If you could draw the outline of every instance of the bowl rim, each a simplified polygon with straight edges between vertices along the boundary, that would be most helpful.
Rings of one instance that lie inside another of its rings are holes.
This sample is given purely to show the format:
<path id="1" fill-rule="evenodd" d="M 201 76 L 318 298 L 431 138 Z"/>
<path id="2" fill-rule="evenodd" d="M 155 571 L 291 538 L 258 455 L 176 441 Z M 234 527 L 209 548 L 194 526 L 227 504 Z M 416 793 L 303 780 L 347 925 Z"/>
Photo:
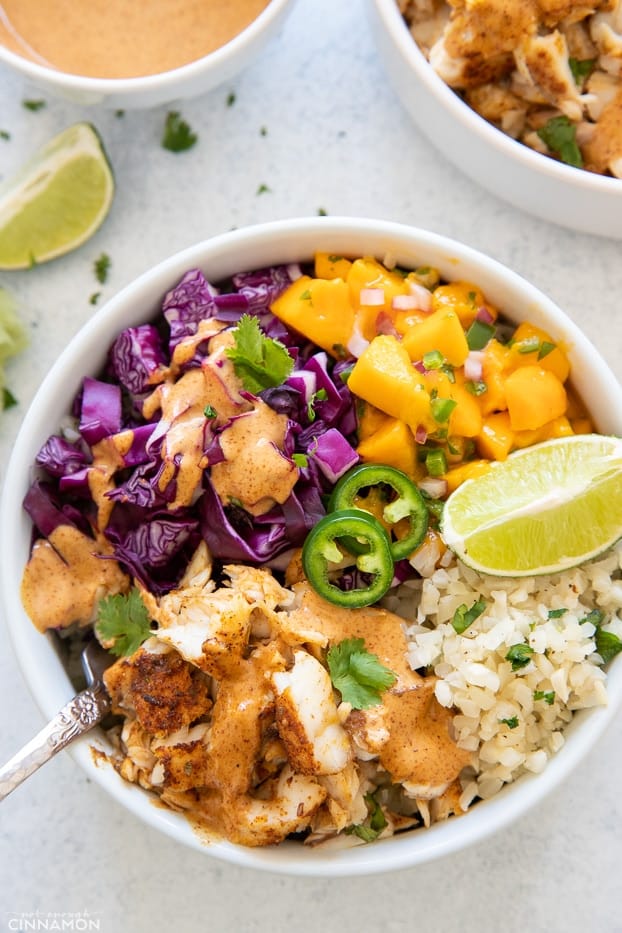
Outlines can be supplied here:
<path id="1" fill-rule="evenodd" d="M 394 44 L 417 76 L 433 95 L 437 102 L 444 107 L 457 122 L 481 136 L 486 144 L 510 159 L 519 161 L 528 169 L 572 186 L 610 196 L 622 197 L 622 179 L 604 175 L 573 167 L 541 153 L 516 140 L 486 120 L 460 98 L 433 69 L 411 34 L 395 0 L 370 0 L 384 24 Z"/>
<path id="2" fill-rule="evenodd" d="M 43 715 L 49 719 L 75 693 L 49 641 L 28 622 L 19 597 L 24 548 L 14 545 L 20 536 L 26 552 L 30 525 L 20 503 L 29 479 L 23 465 L 33 463 L 33 453 L 49 433 L 49 424 L 73 399 L 76 377 L 95 373 L 118 329 L 147 320 L 156 313 L 163 295 L 191 267 L 227 266 L 224 276 L 251 266 L 251 258 L 238 261 L 237 254 L 256 255 L 255 268 L 278 261 L 292 262 L 312 257 L 314 247 L 337 251 L 363 255 L 360 243 L 367 243 L 367 254 L 408 253 L 413 260 L 433 252 L 459 278 L 461 266 L 481 268 L 484 292 L 489 280 L 507 295 L 515 317 L 520 318 L 525 306 L 561 328 L 590 370 L 586 378 L 597 383 L 598 392 L 622 400 L 622 389 L 603 359 L 578 327 L 539 289 L 496 260 L 448 237 L 392 221 L 339 217 L 286 219 L 245 227 L 206 239 L 177 253 L 144 272 L 112 298 L 72 338 L 44 378 L 24 418 L 8 464 L 0 506 L 4 521 L 0 525 L 0 588 L 7 628 L 23 677 Z M 99 730 L 80 740 L 69 752 L 91 778 L 143 822 L 191 848 L 233 864 L 282 874 L 321 877 L 362 875 L 408 868 L 460 851 L 500 830 L 538 803 L 565 778 L 605 730 L 622 702 L 622 660 L 611 664 L 608 681 L 609 705 L 576 713 L 565 734 L 576 738 L 565 743 L 539 775 L 524 775 L 493 798 L 480 803 L 464 816 L 438 824 L 426 830 L 344 850 L 306 849 L 294 842 L 271 848 L 248 849 L 225 842 L 204 843 L 183 816 L 158 807 L 144 790 L 124 781 L 110 765 L 101 765 L 91 749 L 105 749 Z M 610 416 L 622 434 L 622 403 Z"/>
<path id="3" fill-rule="evenodd" d="M 251 23 L 226 43 L 204 56 L 176 68 L 150 75 L 122 78 L 102 78 L 78 75 L 67 72 L 32 61 L 10 50 L 0 43 L 0 63 L 6 64 L 40 85 L 45 83 L 65 92 L 91 94 L 95 97 L 114 95 L 126 96 L 154 91 L 164 91 L 168 88 L 175 89 L 177 85 L 211 73 L 215 73 L 229 61 L 245 54 L 280 15 L 292 0 L 269 0 L 268 4 Z"/>

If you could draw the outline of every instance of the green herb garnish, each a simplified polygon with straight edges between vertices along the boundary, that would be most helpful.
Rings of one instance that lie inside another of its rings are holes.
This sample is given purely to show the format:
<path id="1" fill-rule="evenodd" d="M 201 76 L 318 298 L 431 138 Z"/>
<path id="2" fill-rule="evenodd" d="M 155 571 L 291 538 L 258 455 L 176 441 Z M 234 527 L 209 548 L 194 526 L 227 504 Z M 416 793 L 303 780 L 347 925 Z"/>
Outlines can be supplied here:
<path id="1" fill-rule="evenodd" d="M 240 378 L 247 390 L 253 393 L 257 393 L 267 388 L 281 385 L 293 370 L 293 360 L 285 346 L 279 341 L 264 335 L 256 318 L 244 313 L 233 333 L 236 345 L 227 349 L 226 354 L 232 361 L 236 375 Z"/>
<path id="2" fill-rule="evenodd" d="M 505 659 L 511 662 L 512 667 L 512 671 L 516 671 L 526 667 L 529 663 L 534 650 L 527 644 L 522 643 L 511 646 L 506 655 Z"/>
<path id="3" fill-rule="evenodd" d="M 2 409 L 7 410 L 18 405 L 16 397 L 13 394 L 7 387 L 3 387 L 2 392 Z"/>
<path id="4" fill-rule="evenodd" d="M 23 107 L 33 112 L 36 112 L 42 109 L 46 106 L 46 101 L 39 99 L 27 99 L 22 101 Z"/>
<path id="5" fill-rule="evenodd" d="M 163 148 L 173 152 L 180 152 L 189 149 L 194 146 L 198 139 L 197 134 L 193 132 L 188 123 L 183 119 L 178 111 L 170 111 L 167 115 L 161 143 Z"/>
<path id="6" fill-rule="evenodd" d="M 548 611 L 547 618 L 552 619 L 559 618 L 566 614 L 568 610 L 567 608 L 559 608 L 557 609 L 552 609 Z"/>
<path id="7" fill-rule="evenodd" d="M 302 453 L 294 453 L 291 458 L 298 468 L 303 469 L 307 467 L 309 462 L 309 459 L 307 455 Z"/>
<path id="8" fill-rule="evenodd" d="M 118 657 L 132 655 L 147 638 L 151 636 L 151 621 L 138 589 L 134 586 L 127 594 L 117 594 L 106 597 L 100 601 L 95 626 L 96 634 L 105 646 Z"/>
<path id="9" fill-rule="evenodd" d="M 499 722 L 507 725 L 509 729 L 513 729 L 517 728 L 519 724 L 519 720 L 517 716 L 512 717 L 503 719 L 499 719 Z"/>
<path id="10" fill-rule="evenodd" d="M 373 842 L 387 825 L 387 821 L 381 806 L 378 803 L 372 794 L 365 794 L 364 799 L 367 806 L 369 813 L 368 821 L 364 824 L 355 824 L 350 826 L 345 829 L 345 833 L 349 835 L 355 835 L 367 842 Z"/>
<path id="11" fill-rule="evenodd" d="M 96 279 L 100 284 L 104 284 L 107 280 L 109 271 L 111 266 L 111 260 L 107 253 L 103 253 L 94 261 L 94 271 Z"/>
<path id="12" fill-rule="evenodd" d="M 9 132 L 5 130 L 0 130 L 0 138 L 7 141 L 10 140 L 11 136 Z"/>
<path id="13" fill-rule="evenodd" d="M 598 628 L 601 625 L 605 618 L 605 614 L 602 610 L 596 609 L 591 609 L 587 614 L 587 615 L 580 620 L 580 624 L 589 623 L 593 625 Z"/>
<path id="14" fill-rule="evenodd" d="M 341 694 L 342 700 L 352 705 L 354 709 L 366 709 L 381 704 L 380 693 L 394 684 L 397 678 L 393 672 L 382 664 L 376 655 L 366 650 L 364 639 L 360 638 L 345 639 L 328 650 L 327 663 L 333 685 Z"/>
<path id="15" fill-rule="evenodd" d="M 596 59 L 582 59 L 582 60 L 572 57 L 567 60 L 575 82 L 580 87 L 583 85 L 584 81 L 591 73 L 596 63 Z"/>
<path id="16" fill-rule="evenodd" d="M 316 419 L 315 402 L 327 400 L 328 395 L 327 391 L 325 388 L 321 388 L 312 395 L 307 405 L 307 417 L 310 422 L 312 422 Z"/>
<path id="17" fill-rule="evenodd" d="M 473 622 L 486 610 L 486 603 L 482 600 L 477 600 L 469 609 L 466 604 L 462 604 L 456 609 L 451 623 L 457 634 L 461 634 L 468 629 Z"/>
<path id="18" fill-rule="evenodd" d="M 576 127 L 565 114 L 549 119 L 546 124 L 536 132 L 551 152 L 557 154 L 564 163 L 579 168 L 583 168 L 583 161 L 581 153 L 576 141 Z"/>
<path id="19" fill-rule="evenodd" d="M 259 195 L 265 193 L 267 193 L 271 191 L 270 187 L 267 184 L 263 183 L 258 186 L 258 188 L 256 194 Z"/>
<path id="20" fill-rule="evenodd" d="M 203 414 L 204 414 L 205 418 L 211 420 L 217 418 L 217 412 L 215 408 L 210 404 L 205 406 Z"/>
<path id="21" fill-rule="evenodd" d="M 536 690 L 533 694 L 534 701 L 544 700 L 548 705 L 552 705 L 554 701 L 555 697 L 555 691 L 542 691 Z"/>
<path id="22" fill-rule="evenodd" d="M 89 304 L 93 305 L 93 306 L 97 304 L 98 301 L 101 296 L 101 292 L 97 290 L 97 292 L 92 293 L 89 298 Z"/>
<path id="23" fill-rule="evenodd" d="M 605 665 L 615 656 L 622 651 L 622 640 L 612 632 L 605 632 L 602 628 L 598 627 L 595 634 L 595 643 L 597 652 L 602 658 Z"/>
<path id="24" fill-rule="evenodd" d="M 236 100 L 236 96 L 235 92 L 232 91 L 227 95 L 226 102 L 227 107 L 232 107 Z"/>

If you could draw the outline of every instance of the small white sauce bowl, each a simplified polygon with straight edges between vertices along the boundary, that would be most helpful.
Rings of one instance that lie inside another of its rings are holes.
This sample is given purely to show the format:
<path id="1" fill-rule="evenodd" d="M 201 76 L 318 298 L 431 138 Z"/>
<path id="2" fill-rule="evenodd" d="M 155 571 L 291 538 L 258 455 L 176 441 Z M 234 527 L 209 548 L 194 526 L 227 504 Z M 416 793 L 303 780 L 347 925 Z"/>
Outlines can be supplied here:
<path id="1" fill-rule="evenodd" d="M 150 108 L 176 100 L 196 97 L 228 81 L 249 65 L 278 30 L 290 8 L 291 0 L 272 0 L 258 17 L 229 42 L 203 57 L 179 68 L 148 76 L 127 78 L 97 78 L 70 74 L 31 61 L 12 52 L 0 44 L 0 65 L 13 69 L 44 91 L 82 105 L 101 105 L 113 109 L 129 109 Z"/>
<path id="2" fill-rule="evenodd" d="M 403 266 L 426 265 L 437 267 L 444 279 L 467 279 L 481 286 L 488 299 L 516 323 L 525 318 L 542 327 L 569 348 L 573 380 L 601 432 L 622 434 L 622 388 L 590 342 L 553 302 L 522 278 L 494 260 L 452 240 L 414 228 L 383 221 L 328 217 L 280 221 L 241 229 L 213 238 L 175 255 L 145 273 L 103 306 L 70 342 L 41 385 L 24 420 L 8 466 L 1 503 L 0 548 L 0 587 L 3 609 L 18 662 L 43 716 L 50 719 L 75 693 L 50 641 L 36 630 L 24 612 L 20 597 L 20 580 L 30 552 L 31 524 L 21 504 L 33 474 L 33 464 L 38 450 L 68 410 L 84 376 L 98 374 L 104 363 L 108 347 L 121 329 L 151 320 L 159 311 L 163 296 L 189 268 L 199 266 L 213 283 L 236 273 L 278 263 L 311 260 L 317 250 L 354 256 L 374 255 L 381 260 L 389 255 Z M 205 854 L 234 864 L 286 874 L 329 877 L 377 873 L 414 866 L 459 851 L 508 825 L 555 788 L 588 752 L 615 714 L 622 701 L 622 655 L 610 663 L 608 681 L 609 706 L 577 713 L 566 733 L 566 742 L 540 775 L 526 775 L 459 818 L 374 843 L 341 850 L 320 847 L 311 849 L 293 841 L 267 848 L 245 848 L 225 842 L 205 843 L 181 815 L 164 809 L 145 791 L 122 780 L 108 763 L 95 760 L 91 748 L 107 749 L 105 736 L 98 729 L 75 744 L 70 753 L 92 780 L 102 786 L 126 809 L 156 829 Z"/>
<path id="3" fill-rule="evenodd" d="M 412 37 L 395 0 L 368 0 L 373 33 L 388 76 L 401 102 L 419 128 L 442 153 L 468 176 L 493 194 L 519 208 L 547 221 L 581 232 L 622 239 L 622 180 L 574 168 L 539 153 L 513 139 L 486 121 L 463 101 L 434 71 Z"/>

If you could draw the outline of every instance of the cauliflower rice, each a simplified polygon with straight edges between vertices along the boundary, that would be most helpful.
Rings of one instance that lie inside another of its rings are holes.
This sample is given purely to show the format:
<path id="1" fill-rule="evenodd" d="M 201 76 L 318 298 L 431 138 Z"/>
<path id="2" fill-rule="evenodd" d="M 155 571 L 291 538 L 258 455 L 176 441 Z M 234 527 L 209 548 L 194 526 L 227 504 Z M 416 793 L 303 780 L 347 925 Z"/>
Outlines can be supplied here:
<path id="1" fill-rule="evenodd" d="M 461 775 L 463 811 L 477 798 L 487 799 L 525 772 L 541 773 L 550 757 L 564 745 L 564 730 L 576 710 L 607 704 L 606 675 L 595 642 L 596 626 L 586 618 L 591 610 L 602 610 L 608 620 L 601 629 L 622 638 L 622 542 L 603 557 L 558 575 L 515 579 L 479 575 L 447 553 L 444 565 L 426 578 L 405 583 L 384 605 L 408 619 L 409 661 L 412 667 L 438 676 L 435 692 L 439 704 L 459 710 L 453 721 L 458 746 L 473 753 L 470 766 Z M 486 609 L 462 635 L 455 632 L 451 621 L 458 606 L 470 606 L 479 599 L 486 602 Z M 526 665 L 515 670 L 505 656 L 514 645 L 528 645 L 532 650 Z M 413 619 L 412 605 L 418 606 Z"/>

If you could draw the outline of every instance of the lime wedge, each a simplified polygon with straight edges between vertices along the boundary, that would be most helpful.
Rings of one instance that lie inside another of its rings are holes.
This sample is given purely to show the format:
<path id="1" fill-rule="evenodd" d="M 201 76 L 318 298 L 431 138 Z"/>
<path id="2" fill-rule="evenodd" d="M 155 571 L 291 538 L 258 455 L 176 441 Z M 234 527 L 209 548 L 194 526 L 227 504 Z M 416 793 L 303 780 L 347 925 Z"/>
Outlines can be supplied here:
<path id="1" fill-rule="evenodd" d="M 17 174 L 0 186 L 0 270 L 20 269 L 58 257 L 81 245 L 98 229 L 108 213 L 114 193 L 114 181 L 111 169 L 97 132 L 89 123 L 78 123 L 66 129 L 39 150 Z"/>
<path id="2" fill-rule="evenodd" d="M 577 435 L 548 441 L 511 454 L 506 461 L 496 463 L 482 476 L 466 481 L 450 495 L 445 505 L 441 527 L 443 539 L 459 558 L 478 571 L 494 575 L 521 576 L 559 572 L 597 556 L 622 537 L 622 438 L 597 435 Z"/>

